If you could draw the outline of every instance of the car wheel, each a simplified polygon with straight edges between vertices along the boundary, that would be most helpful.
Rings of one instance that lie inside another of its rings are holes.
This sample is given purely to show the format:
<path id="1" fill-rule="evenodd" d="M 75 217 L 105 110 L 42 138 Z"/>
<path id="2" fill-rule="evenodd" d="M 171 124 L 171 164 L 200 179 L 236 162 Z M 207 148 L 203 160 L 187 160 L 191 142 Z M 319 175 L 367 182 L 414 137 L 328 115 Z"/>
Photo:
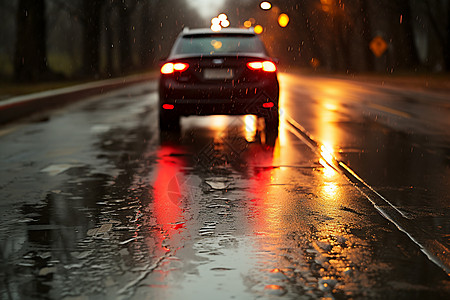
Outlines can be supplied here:
<path id="1" fill-rule="evenodd" d="M 161 131 L 176 131 L 180 129 L 180 116 L 172 114 L 159 113 L 159 126 Z"/>
<path id="2" fill-rule="evenodd" d="M 278 132 L 279 122 L 279 116 L 278 111 L 270 113 L 268 116 L 266 116 L 264 117 L 265 125 L 266 132 L 271 132 L 269 133 Z"/>

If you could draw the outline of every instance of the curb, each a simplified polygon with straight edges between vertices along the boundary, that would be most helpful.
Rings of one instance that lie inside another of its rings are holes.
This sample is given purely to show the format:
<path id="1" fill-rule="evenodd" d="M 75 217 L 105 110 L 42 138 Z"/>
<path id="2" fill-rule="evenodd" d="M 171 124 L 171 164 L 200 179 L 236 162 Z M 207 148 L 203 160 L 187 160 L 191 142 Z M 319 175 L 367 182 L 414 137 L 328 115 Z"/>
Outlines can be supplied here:
<path id="1" fill-rule="evenodd" d="M 92 96 L 102 94 L 113 90 L 118 89 L 134 84 L 142 83 L 148 81 L 157 79 L 159 75 L 157 72 L 143 75 L 136 75 L 87 83 L 69 87 L 36 93 L 14 97 L 0 103 L 0 124 L 4 124 L 30 115 L 47 109 L 54 108 Z"/>

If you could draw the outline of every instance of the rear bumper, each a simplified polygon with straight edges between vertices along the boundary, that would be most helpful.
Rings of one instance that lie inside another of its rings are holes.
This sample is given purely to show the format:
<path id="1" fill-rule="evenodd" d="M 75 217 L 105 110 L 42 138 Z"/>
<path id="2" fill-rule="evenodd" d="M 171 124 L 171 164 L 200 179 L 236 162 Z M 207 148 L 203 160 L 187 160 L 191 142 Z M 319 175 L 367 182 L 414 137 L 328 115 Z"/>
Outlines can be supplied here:
<path id="1" fill-rule="evenodd" d="M 251 114 L 263 116 L 272 111 L 278 110 L 278 102 L 268 100 L 264 97 L 260 99 L 246 99 L 246 101 L 241 101 L 234 99 L 225 101 L 220 99 L 197 100 L 199 99 L 168 100 L 162 104 L 172 104 L 173 108 L 167 111 L 167 113 L 176 114 L 181 116 L 196 115 L 240 115 Z M 263 107 L 264 103 L 273 103 L 273 107 Z M 161 109 L 163 109 L 161 104 Z"/>
<path id="2" fill-rule="evenodd" d="M 253 114 L 262 116 L 274 111 L 278 111 L 279 84 L 275 76 L 255 83 L 235 84 L 234 82 L 222 83 L 217 83 L 215 86 L 198 84 L 184 85 L 172 80 L 160 80 L 160 110 L 166 111 L 161 107 L 165 104 L 170 104 L 174 107 L 166 112 L 167 113 L 184 116 L 193 115 L 236 115 Z M 273 107 L 272 105 L 267 103 L 273 103 Z"/>

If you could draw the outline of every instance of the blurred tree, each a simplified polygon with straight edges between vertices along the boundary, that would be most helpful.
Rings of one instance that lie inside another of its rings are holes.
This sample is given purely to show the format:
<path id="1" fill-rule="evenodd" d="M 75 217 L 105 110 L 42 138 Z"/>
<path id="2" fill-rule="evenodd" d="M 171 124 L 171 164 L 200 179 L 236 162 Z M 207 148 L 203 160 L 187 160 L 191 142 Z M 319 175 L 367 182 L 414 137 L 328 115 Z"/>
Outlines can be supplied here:
<path id="1" fill-rule="evenodd" d="M 291 68 L 302 67 L 343 72 L 374 71 L 385 72 L 399 69 L 410 70 L 421 65 L 433 71 L 450 70 L 450 2 L 446 0 L 379 0 L 375 1 L 359 0 L 272 0 L 272 9 L 266 12 L 259 7 L 261 1 L 251 0 L 227 0 L 221 11 L 227 13 L 232 26 L 239 27 L 252 17 L 255 21 L 252 25 L 262 24 L 265 30 L 261 36 L 272 55 L 280 59 L 281 67 Z M 183 27 L 208 27 L 210 20 L 202 19 L 187 0 L 0 0 L 0 16 L 10 15 L 15 24 L 0 29 L 0 41 L 11 45 L 0 45 L 0 54 L 4 68 L 13 71 L 17 80 L 37 80 L 50 78 L 52 70 L 71 76 L 83 75 L 91 77 L 119 75 L 155 67 L 160 58 L 166 57 L 176 37 Z M 370 42 L 377 36 L 383 37 L 389 48 L 378 58 L 369 48 Z M 287 13 L 291 19 L 286 28 L 278 26 L 277 18 L 280 13 Z M 16 42 L 10 44 L 13 36 Z"/>
<path id="2" fill-rule="evenodd" d="M 102 7 L 105 3 L 105 0 L 83 0 L 82 7 L 82 15 L 84 27 L 83 28 L 83 73 L 87 76 L 99 76 L 100 72 L 100 52 L 101 30 L 101 17 Z"/>
<path id="3" fill-rule="evenodd" d="M 194 9 L 188 5 L 188 2 L 184 0 L 157 0 L 151 12 L 153 21 L 150 34 L 154 40 L 152 49 L 155 62 L 162 58 L 167 56 L 177 36 L 183 29 L 185 27 L 195 28 L 205 22 L 202 19 Z"/>
<path id="4" fill-rule="evenodd" d="M 151 56 L 152 52 L 151 50 L 153 46 L 153 39 L 150 34 L 151 28 L 155 26 L 153 23 L 154 19 L 155 18 L 151 18 L 151 14 L 150 12 L 154 10 L 153 5 L 154 7 L 154 1 L 143 1 L 141 9 L 141 14 L 140 18 L 141 22 L 140 39 L 140 46 L 139 53 L 140 63 L 143 68 L 149 67 L 151 63 Z"/>
<path id="5" fill-rule="evenodd" d="M 104 23 L 101 32 L 103 36 L 101 48 L 101 54 L 104 67 L 107 74 L 123 74 L 137 70 L 147 70 L 151 67 L 162 57 L 167 55 L 177 35 L 185 26 L 194 27 L 199 24 L 198 14 L 190 8 L 185 0 L 108 0 L 104 6 L 102 22 Z"/>
<path id="6" fill-rule="evenodd" d="M 359 11 L 361 15 L 359 20 L 361 20 L 360 25 L 360 29 L 356 32 L 363 40 L 362 48 L 363 54 L 363 62 L 362 62 L 365 66 L 364 70 L 370 71 L 374 71 L 374 56 L 369 47 L 371 42 L 374 37 L 372 33 L 372 25 L 371 27 L 369 8 L 366 0 L 359 0 L 358 3 Z"/>
<path id="7" fill-rule="evenodd" d="M 390 30 L 393 47 L 393 56 L 390 68 L 399 68 L 403 70 L 408 69 L 415 69 L 419 64 L 418 54 L 415 42 L 415 38 L 411 22 L 413 18 L 411 11 L 410 0 L 388 0 L 387 12 L 391 11 L 390 18 Z"/>
<path id="8" fill-rule="evenodd" d="M 14 72 L 16 81 L 36 81 L 48 75 L 46 45 L 46 31 L 45 8 L 45 0 L 20 0 L 18 5 L 17 14 L 17 25 L 14 62 Z"/>
<path id="9" fill-rule="evenodd" d="M 447 5 L 446 14 L 446 30 L 443 31 L 446 32 L 446 37 L 444 33 L 444 36 L 443 50 L 444 56 L 445 66 L 445 70 L 450 72 L 450 4 L 447 0 L 446 5 Z"/>
<path id="10" fill-rule="evenodd" d="M 104 71 L 107 77 L 111 77 L 115 74 L 114 63 L 114 46 L 113 21 L 111 17 L 113 10 L 113 6 L 106 6 L 105 8 L 104 29 L 103 33 L 104 35 L 104 58 L 105 62 Z"/>
<path id="11" fill-rule="evenodd" d="M 445 71 L 450 71 L 450 1 L 442 0 L 419 0 L 425 4 L 425 11 L 428 18 L 428 22 L 430 26 L 430 34 L 434 35 L 437 39 L 439 46 L 442 50 L 443 56 L 443 63 Z"/>
<path id="12" fill-rule="evenodd" d="M 14 74 L 14 68 L 13 64 L 15 51 L 15 45 L 13 41 L 15 40 L 16 36 L 17 5 L 16 1 L 0 0 L 0 20 L 2 20 L 2 25 L 0 28 L 0 79 L 7 79 L 11 78 Z"/>
<path id="13" fill-rule="evenodd" d="M 443 35 L 444 40 L 443 45 L 443 49 L 445 65 L 445 70 L 450 72 L 450 4 L 447 0 L 446 5 L 447 6 L 446 13 L 446 30 L 443 31 L 447 33 Z"/>
<path id="14" fill-rule="evenodd" d="M 305 66 L 309 65 L 315 68 L 320 68 L 332 71 L 371 71 L 376 70 L 384 72 L 399 69 L 412 69 L 419 64 L 415 33 L 411 22 L 414 17 L 411 11 L 411 1 L 430 1 L 449 2 L 445 0 L 379 0 L 375 1 L 359 0 L 272 0 L 272 12 L 285 12 L 291 16 L 289 25 L 282 30 L 273 24 L 275 19 L 270 17 L 271 13 L 262 11 L 259 7 L 260 1 L 246 1 L 242 4 L 235 0 L 229 0 L 226 6 L 236 6 L 243 17 L 250 14 L 244 10 L 250 10 L 257 23 L 264 24 L 265 31 L 261 36 L 276 57 L 280 57 L 280 61 L 293 65 Z M 389 45 L 388 51 L 377 58 L 369 47 L 370 43 L 377 36 L 381 36 Z"/>
<path id="15" fill-rule="evenodd" d="M 136 1 L 127 1 L 123 0 L 118 3 L 119 38 L 118 40 L 119 52 L 120 71 L 122 75 L 132 68 L 132 54 L 131 41 L 130 37 L 133 31 L 134 26 L 130 26 L 130 14 L 134 9 L 136 5 Z"/>

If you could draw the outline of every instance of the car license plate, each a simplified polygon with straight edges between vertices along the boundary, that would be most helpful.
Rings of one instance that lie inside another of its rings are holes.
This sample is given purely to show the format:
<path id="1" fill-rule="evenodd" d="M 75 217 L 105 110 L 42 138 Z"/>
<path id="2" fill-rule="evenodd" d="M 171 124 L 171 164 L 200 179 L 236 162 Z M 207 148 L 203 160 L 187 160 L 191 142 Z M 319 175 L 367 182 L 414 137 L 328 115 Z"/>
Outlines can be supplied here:
<path id="1" fill-rule="evenodd" d="M 218 69 L 205 69 L 204 72 L 204 78 L 207 79 L 232 79 L 234 75 L 232 69 L 222 69 L 216 68 Z"/>

